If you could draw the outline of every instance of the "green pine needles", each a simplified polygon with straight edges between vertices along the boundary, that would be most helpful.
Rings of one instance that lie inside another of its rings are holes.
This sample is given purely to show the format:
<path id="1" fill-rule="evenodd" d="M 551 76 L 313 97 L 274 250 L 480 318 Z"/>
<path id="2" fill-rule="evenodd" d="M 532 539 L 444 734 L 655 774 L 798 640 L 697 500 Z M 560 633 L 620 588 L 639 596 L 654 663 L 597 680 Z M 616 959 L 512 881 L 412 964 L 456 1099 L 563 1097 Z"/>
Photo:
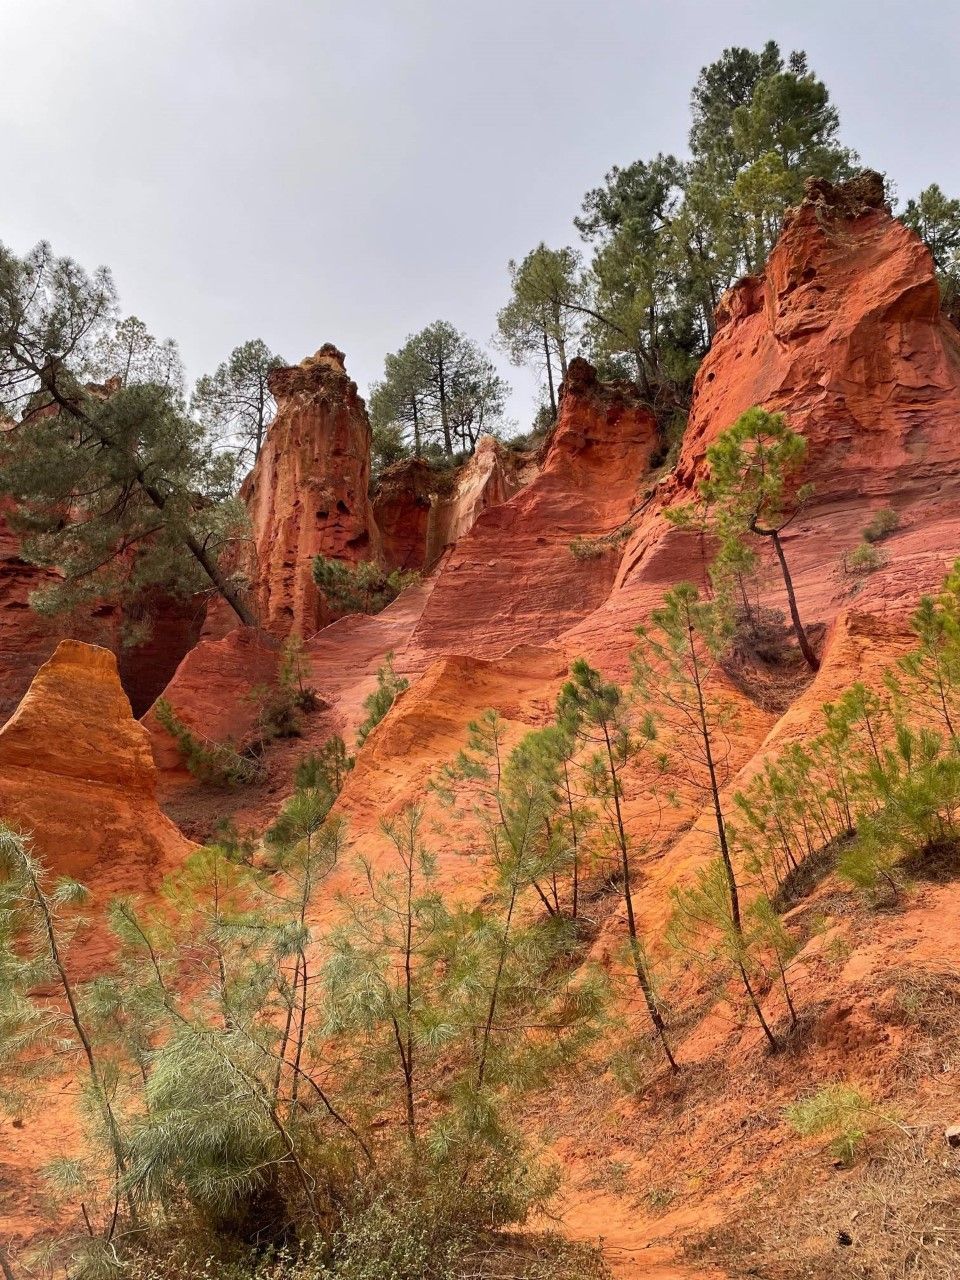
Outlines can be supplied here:
<path id="1" fill-rule="evenodd" d="M 376 675 L 377 684 L 373 692 L 364 699 L 363 706 L 366 716 L 357 729 L 356 742 L 358 749 L 362 747 L 370 733 L 384 718 L 396 700 L 409 686 L 409 681 L 404 677 L 398 676 L 393 665 L 394 655 L 392 651 L 386 654 L 383 664 L 378 669 Z"/>
<path id="2" fill-rule="evenodd" d="M 34 1104 L 52 1072 L 78 1083 L 84 1141 L 46 1170 L 65 1226 L 51 1255 L 82 1280 L 153 1276 L 142 1257 L 219 1270 L 238 1257 L 249 1274 L 260 1265 L 248 1242 L 275 1249 L 272 1277 L 418 1277 L 427 1263 L 441 1280 L 486 1274 L 476 1261 L 508 1246 L 501 1228 L 525 1221 L 550 1200 L 557 1177 L 524 1140 L 517 1122 L 525 1098 L 583 1060 L 609 1031 L 611 994 L 625 977 L 667 1070 L 683 1069 L 683 1047 L 667 994 L 676 978 L 696 967 L 711 998 L 739 1009 L 771 1052 L 781 1050 L 799 1023 L 793 988 L 804 940 L 781 911 L 832 866 L 880 908 L 896 908 L 912 877 L 960 875 L 960 564 L 913 615 L 916 643 L 876 689 L 857 682 L 823 709 L 820 731 L 771 755 L 749 781 L 734 791 L 736 711 L 718 668 L 732 632 L 728 597 L 679 583 L 638 633 L 629 688 L 577 660 L 545 727 L 524 732 L 491 709 L 469 725 L 466 746 L 432 783 L 456 826 L 450 834 L 418 805 L 386 818 L 378 851 L 357 863 L 336 802 L 354 762 L 337 736 L 298 762 L 294 790 L 257 850 L 229 837 L 195 852 L 165 883 L 159 901 L 114 900 L 107 908 L 116 957 L 108 973 L 80 981 L 72 972 L 70 943 L 83 922 L 86 892 L 71 880 L 52 881 L 24 835 L 0 827 L 0 1102 L 15 1114 Z M 649 940 L 642 875 L 655 850 L 648 801 L 673 796 L 707 818 L 712 854 L 674 894 L 664 949 Z M 897 1123 L 850 1085 L 831 1085 L 794 1104 L 787 1117 L 800 1134 L 827 1136 L 841 1161 L 852 1162 L 873 1131 Z M 617 893 L 622 944 L 606 973 L 586 959 L 600 897 Z M 449 892 L 439 871 L 467 853 L 481 868 L 484 896 Z M 641 1089 L 661 1066 L 646 1059 L 646 1077 L 620 1050 L 615 1075 Z M 573 1253 L 571 1276 L 595 1274 L 595 1257 Z M 399 681 L 388 662 L 379 685 L 392 702 Z M 521 1255 L 510 1274 L 542 1275 Z M 562 1247 L 534 1236 L 556 1266 Z"/>
<path id="3" fill-rule="evenodd" d="M 83 1151 L 48 1170 L 79 1230 L 64 1232 L 54 1252 L 78 1277 L 102 1277 L 140 1266 L 130 1250 L 166 1251 L 171 1234 L 198 1259 L 235 1259 L 251 1239 L 290 1251 L 288 1269 L 312 1259 L 319 1275 L 354 1276 L 352 1248 L 367 1256 L 363 1276 L 419 1276 L 426 1246 L 441 1278 L 472 1274 L 469 1261 L 497 1249 L 497 1230 L 545 1205 L 557 1182 L 522 1141 L 512 1117 L 522 1096 L 574 1062 L 602 1028 L 605 985 L 592 968 L 573 965 L 578 935 L 568 912 L 540 913 L 533 883 L 540 876 L 559 900 L 570 860 L 543 848 L 543 816 L 559 812 L 564 752 L 550 747 L 545 763 L 509 752 L 500 785 L 489 767 L 503 740 L 491 721 L 465 754 L 471 775 L 487 777 L 494 799 L 486 834 L 493 889 L 480 905 L 451 900 L 440 887 L 417 808 L 384 823 L 382 856 L 345 869 L 346 828 L 332 808 L 351 763 L 340 738 L 300 761 L 294 793 L 267 834 L 265 857 L 251 857 L 230 840 L 198 850 L 165 882 L 160 902 L 115 899 L 107 909 L 117 957 L 109 975 L 75 982 L 64 959 L 85 893 L 66 880 L 51 886 L 24 838 L 0 829 L 5 878 L 0 883 L 0 1073 L 7 1107 L 24 1108 L 45 1064 L 62 1071 L 64 1053 L 83 1067 L 86 1137 Z M 362 888 L 340 895 L 334 922 L 319 930 L 315 922 L 344 868 Z M 577 1274 L 597 1274 L 592 1254 L 572 1250 Z M 542 1241 L 516 1274 L 563 1247 Z"/>
<path id="4" fill-rule="evenodd" d="M 176 713 L 167 698 L 160 698 L 154 705 L 153 711 L 158 721 L 175 741 L 188 771 L 201 782 L 215 786 L 234 787 L 252 783 L 261 776 L 261 768 L 257 760 L 241 752 L 230 742 L 220 742 L 202 738 L 192 731 Z"/>
<path id="5" fill-rule="evenodd" d="M 330 608 L 340 613 L 355 613 L 374 614 L 380 612 L 405 589 L 420 581 L 419 573 L 394 570 L 389 573 L 373 561 L 360 561 L 355 564 L 317 554 L 312 565 L 313 579 Z"/>

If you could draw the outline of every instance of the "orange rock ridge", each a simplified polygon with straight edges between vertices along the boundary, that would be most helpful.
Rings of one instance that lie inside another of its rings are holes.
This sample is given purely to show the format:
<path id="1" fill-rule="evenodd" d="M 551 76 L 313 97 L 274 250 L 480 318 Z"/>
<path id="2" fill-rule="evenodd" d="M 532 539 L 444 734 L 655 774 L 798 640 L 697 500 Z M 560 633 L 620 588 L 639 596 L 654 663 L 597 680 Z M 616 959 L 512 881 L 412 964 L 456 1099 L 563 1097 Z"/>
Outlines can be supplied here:
<path id="1" fill-rule="evenodd" d="M 74 640 L 63 640 L 37 673 L 16 712 L 0 730 L 0 818 L 30 835 L 55 874 L 71 875 L 92 886 L 101 902 L 114 892 L 140 892 L 158 883 L 160 876 L 179 864 L 193 846 L 161 811 L 157 802 L 157 774 L 146 729 L 134 718 L 118 677 L 116 657 L 109 650 Z"/>

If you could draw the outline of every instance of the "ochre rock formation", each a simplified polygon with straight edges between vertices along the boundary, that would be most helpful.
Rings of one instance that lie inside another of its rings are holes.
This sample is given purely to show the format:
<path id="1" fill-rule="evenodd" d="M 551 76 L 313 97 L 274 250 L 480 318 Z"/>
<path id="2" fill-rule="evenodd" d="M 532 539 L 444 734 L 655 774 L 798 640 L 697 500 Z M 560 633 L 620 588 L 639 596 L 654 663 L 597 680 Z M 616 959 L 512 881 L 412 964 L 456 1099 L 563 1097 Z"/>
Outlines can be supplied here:
<path id="1" fill-rule="evenodd" d="M 373 501 L 373 514 L 380 534 L 385 565 L 390 569 L 421 571 L 426 561 L 427 534 L 437 482 L 437 471 L 423 459 L 410 458 L 394 463 L 382 472 Z"/>
<path id="2" fill-rule="evenodd" d="M 310 571 L 312 559 L 318 554 L 352 562 L 381 557 L 380 540 L 368 494 L 370 467 L 370 428 L 363 401 L 345 371 L 343 354 L 327 343 L 313 356 L 292 367 L 278 369 L 270 375 L 270 388 L 277 401 L 277 413 L 256 463 L 241 491 L 251 518 L 255 553 L 254 602 L 261 625 L 277 635 L 309 635 L 331 618 L 315 587 Z"/>
<path id="3" fill-rule="evenodd" d="M 192 647 L 199 635 L 206 603 L 203 599 L 184 601 L 156 591 L 152 599 L 127 608 L 125 613 L 108 603 L 88 607 L 68 616 L 47 617 L 35 611 L 30 604 L 30 594 L 57 580 L 54 573 L 22 559 L 20 539 L 0 508 L 0 726 L 13 712 L 40 666 L 51 656 L 61 638 L 71 637 L 108 647 L 118 654 L 122 682 L 137 716 L 147 709 L 166 685 L 183 655 Z M 141 618 L 149 614 L 149 635 L 139 644 L 127 647 L 123 641 L 123 625 Z"/>
<path id="4" fill-rule="evenodd" d="M 882 187 L 851 206 L 845 189 L 810 183 L 810 196 L 792 213 L 762 275 L 741 280 L 722 300 L 713 345 L 697 376 L 693 407 L 677 470 L 680 481 L 690 480 L 708 443 L 754 403 L 786 412 L 792 426 L 807 437 L 811 462 L 820 493 L 834 501 L 886 497 L 908 482 L 907 496 L 960 466 L 953 427 L 957 407 L 960 348 L 957 332 L 940 314 L 938 287 L 929 250 L 882 205 Z"/>
<path id="5" fill-rule="evenodd" d="M 662 509 L 689 499 L 703 473 L 705 450 L 740 414 L 755 404 L 783 413 L 808 442 L 805 479 L 815 484 L 814 497 L 783 540 L 805 620 L 827 625 L 854 601 L 859 612 L 900 613 L 912 609 L 920 592 L 935 589 L 960 546 L 960 336 L 940 311 L 938 288 L 930 254 L 917 237 L 889 214 L 876 181 L 836 186 L 812 181 L 807 198 L 791 215 L 762 275 L 741 280 L 722 300 L 713 344 L 697 375 L 690 417 L 676 471 L 655 489 L 624 552 L 615 588 L 606 603 L 567 639 L 574 648 L 608 653 L 616 669 L 622 671 L 631 627 L 644 618 L 671 582 L 703 574 L 698 540 L 665 524 Z M 881 545 L 882 568 L 863 579 L 845 571 L 842 557 L 856 545 L 874 510 L 891 506 L 899 516 L 899 529 Z M 773 568 L 763 578 L 763 603 L 784 610 L 782 584 Z"/>
<path id="6" fill-rule="evenodd" d="M 783 412 L 808 441 L 807 475 L 817 491 L 784 540 L 804 618 L 815 630 L 823 661 L 816 676 L 783 663 L 779 705 L 759 697 L 750 655 L 712 678 L 731 710 L 725 747 L 725 796 L 747 783 L 773 753 L 819 729 L 823 705 L 857 679 L 874 684 L 912 641 L 906 616 L 960 550 L 960 351 L 956 331 L 941 317 L 930 254 L 885 208 L 876 182 L 869 178 L 850 187 L 812 183 L 761 275 L 741 282 L 722 300 L 715 340 L 696 380 L 689 427 L 676 470 L 653 484 L 649 466 L 660 442 L 655 421 L 629 384 L 602 384 L 582 359 L 571 362 L 556 428 L 537 474 L 524 485 L 492 444 L 462 473 L 441 529 L 439 502 L 417 503 L 415 468 L 379 508 L 387 562 L 411 564 L 453 544 L 432 573 L 378 616 L 325 620 L 310 582 L 310 558 L 319 551 L 353 560 L 379 553 L 377 523 L 366 500 L 368 437 L 362 406 L 333 350 L 278 375 L 278 419 L 247 489 L 260 559 L 257 598 L 271 637 L 241 629 L 198 645 L 181 664 L 166 693 L 185 722 L 211 738 L 244 737 L 254 711 L 249 689 L 274 677 L 278 637 L 293 629 L 305 632 L 309 679 L 328 706 L 307 720 L 303 737 L 267 752 L 269 785 L 232 800 L 238 822 L 263 827 L 289 792 L 295 759 L 337 730 L 351 740 L 386 652 L 411 685 L 367 740 L 338 802 L 355 850 L 376 861 L 385 847 L 380 821 L 425 798 L 424 840 L 437 850 L 440 880 L 468 895 L 483 892 L 487 865 L 465 828 L 446 838 L 436 825 L 445 819 L 425 783 L 463 745 L 467 721 L 492 705 L 507 720 L 509 740 L 548 720 L 570 660 L 581 654 L 609 676 L 626 679 L 634 631 L 677 580 L 703 579 L 706 547 L 665 520 L 664 510 L 692 497 L 709 444 L 753 403 Z M 805 1035 L 775 1060 L 760 1058 L 759 1034 L 719 1010 L 697 1022 L 677 1019 L 677 1044 L 695 1094 L 662 1088 L 652 1101 L 590 1093 L 590 1133 L 582 1128 L 587 1083 L 559 1084 L 550 1102 L 568 1172 L 569 1225 L 595 1237 L 598 1227 L 645 1269 L 648 1241 L 726 1217 L 734 1200 L 757 1189 L 757 1169 L 810 1154 L 783 1125 L 748 1123 L 746 1116 L 777 1116 L 817 1081 L 850 1077 L 881 1098 L 909 1027 L 883 1011 L 891 973 L 906 963 L 936 970 L 956 943 L 957 884 L 928 885 L 894 912 L 871 915 L 837 907 L 837 883 L 828 878 L 800 908 L 824 926 L 805 935 L 793 989 Z M 124 747 L 111 777 L 86 777 L 86 759 L 114 760 L 99 734 L 125 742 L 132 728 L 113 674 L 103 709 L 90 694 L 90 672 L 56 700 L 53 659 L 0 739 L 0 815 L 36 824 L 46 852 L 95 868 L 118 856 L 141 877 L 145 831 L 157 828 L 151 765 Z M 701 869 L 717 846 L 703 792 L 679 785 L 677 806 L 664 802 L 669 785 L 632 767 L 625 772 L 624 814 L 636 853 L 635 910 L 654 959 L 661 957 L 671 890 Z M 636 1186 L 661 1184 L 664 1168 L 698 1171 L 682 1206 L 661 1215 L 596 1184 L 596 1168 L 613 1159 L 625 1163 Z M 896 508 L 900 526 L 879 546 L 882 566 L 864 578 L 844 572 L 842 557 L 880 506 Z M 594 958 L 611 965 L 624 936 L 618 897 L 609 892 L 591 903 Z M 763 606 L 784 610 L 782 581 L 764 570 L 757 588 Z M 683 979 L 691 1001 L 713 999 L 693 968 Z M 171 745 L 154 732 L 154 747 L 165 770 L 180 767 Z M 771 1018 L 786 1017 L 776 984 L 763 995 Z M 644 1035 L 643 1014 L 626 1002 L 623 1025 Z M 156 838 L 156 867 L 179 847 Z M 351 890 L 350 859 L 344 859 L 335 887 Z M 100 840 L 104 811 L 118 835 Z M 109 799 L 84 810 L 94 787 Z M 571 555 L 577 537 L 597 554 Z"/>
<path id="7" fill-rule="evenodd" d="M 258 715 L 257 689 L 271 685 L 276 679 L 279 645 L 275 638 L 254 628 L 238 627 L 219 639 L 203 639 L 186 654 L 163 693 L 176 715 L 188 729 L 201 738 L 220 743 L 231 742 L 238 747 L 244 745 L 255 727 Z M 186 773 L 178 746 L 158 721 L 152 706 L 142 721 L 149 732 L 157 767 L 164 771 Z"/>
<path id="8" fill-rule="evenodd" d="M 450 553 L 411 644 L 415 666 L 443 653 L 456 652 L 485 657 L 499 656 L 518 643 L 544 644 L 601 604 L 612 587 L 619 558 L 619 539 L 628 525 L 660 434 L 654 418 L 630 383 L 602 384 L 586 360 L 573 359 L 561 397 L 558 420 L 539 475 L 506 502 L 483 511 Z M 576 537 L 610 539 L 603 554 L 577 559 L 570 550 Z"/>
<path id="9" fill-rule="evenodd" d="M 97 888 L 101 898 L 106 892 L 143 891 L 183 860 L 192 846 L 158 807 L 156 796 L 157 777 L 147 732 L 133 717 L 118 676 L 116 658 L 109 650 L 74 640 L 63 640 L 35 677 L 19 707 L 0 732 L 0 820 L 30 834 L 54 874 L 71 875 Z"/>
<path id="10" fill-rule="evenodd" d="M 406 459 L 384 470 L 374 498 L 374 517 L 381 536 L 385 563 L 389 569 L 420 570 L 434 568 L 446 549 L 470 530 L 481 512 L 504 502 L 522 486 L 524 466 L 520 455 L 504 447 L 493 436 L 482 436 L 473 455 L 457 471 L 443 471 L 420 459 Z"/>
<path id="11" fill-rule="evenodd" d="M 452 546 L 471 529 L 480 515 L 489 508 L 502 504 L 515 494 L 530 477 L 524 473 L 532 468 L 524 463 L 521 456 L 504 447 L 493 436 L 482 436 L 478 443 L 475 453 L 456 473 L 454 484 L 448 493 L 439 493 L 433 504 L 427 535 L 426 560 L 428 567 L 436 564 L 446 549 Z"/>

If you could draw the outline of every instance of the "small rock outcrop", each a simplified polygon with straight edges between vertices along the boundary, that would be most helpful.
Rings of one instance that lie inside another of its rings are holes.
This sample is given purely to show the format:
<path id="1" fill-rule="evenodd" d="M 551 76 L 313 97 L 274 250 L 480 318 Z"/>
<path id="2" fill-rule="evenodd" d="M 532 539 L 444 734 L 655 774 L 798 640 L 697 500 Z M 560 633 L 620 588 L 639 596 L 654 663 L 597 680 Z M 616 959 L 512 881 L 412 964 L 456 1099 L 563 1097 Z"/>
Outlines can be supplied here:
<path id="1" fill-rule="evenodd" d="M 374 518 L 380 532 L 385 563 L 389 569 L 421 571 L 426 563 L 428 530 L 438 482 L 438 472 L 428 462 L 417 458 L 408 458 L 395 463 L 383 470 L 373 501 Z"/>
<path id="2" fill-rule="evenodd" d="M 64 639 L 37 673 L 16 712 L 0 732 L 0 819 L 30 834 L 55 875 L 70 875 L 97 886 L 100 897 L 106 892 L 140 891 L 181 862 L 193 846 L 160 810 L 156 799 L 157 775 L 146 730 L 134 718 L 119 679 L 116 658 L 108 649 Z"/>
<path id="3" fill-rule="evenodd" d="M 277 401 L 277 413 L 256 463 L 241 491 L 251 518 L 256 562 L 253 593 L 260 624 L 276 635 L 311 634 L 332 617 L 315 587 L 310 566 L 317 553 L 352 562 L 381 557 L 381 543 L 368 493 L 370 469 L 370 428 L 363 400 L 345 370 L 343 352 L 328 344 L 296 366 L 278 369 L 270 375 L 270 388 Z"/>
<path id="4" fill-rule="evenodd" d="M 238 626 L 219 638 L 204 638 L 186 654 L 161 694 L 187 729 L 204 739 L 220 743 L 244 744 L 255 729 L 258 716 L 258 701 L 254 691 L 271 686 L 276 679 L 279 645 L 275 638 L 253 628 Z M 154 759 L 159 770 L 186 776 L 182 755 L 176 743 L 159 722 L 152 706 L 141 721 L 149 733 Z"/>
<path id="5" fill-rule="evenodd" d="M 470 530 L 481 512 L 507 501 L 521 486 L 521 459 L 491 436 L 481 436 L 473 455 L 456 471 L 439 469 L 420 459 L 406 459 L 384 470 L 374 500 L 374 517 L 381 534 L 384 557 L 387 567 L 408 570 L 432 569 L 448 547 Z"/>
<path id="6" fill-rule="evenodd" d="M 478 443 L 475 453 L 456 474 L 454 483 L 448 492 L 439 494 L 435 500 L 427 533 L 426 561 L 428 565 L 434 564 L 448 547 L 452 546 L 470 530 L 483 512 L 505 502 L 519 490 L 524 481 L 520 456 L 503 447 L 493 436 L 482 436 Z"/>

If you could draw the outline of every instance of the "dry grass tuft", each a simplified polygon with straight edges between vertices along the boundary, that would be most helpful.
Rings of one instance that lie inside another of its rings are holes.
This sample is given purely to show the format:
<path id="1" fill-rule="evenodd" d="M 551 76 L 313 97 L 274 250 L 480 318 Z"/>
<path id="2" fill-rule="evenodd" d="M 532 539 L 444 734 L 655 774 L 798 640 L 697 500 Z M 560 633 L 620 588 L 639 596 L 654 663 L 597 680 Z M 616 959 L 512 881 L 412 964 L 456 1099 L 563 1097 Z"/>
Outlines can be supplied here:
<path id="1" fill-rule="evenodd" d="M 516 1236 L 505 1233 L 490 1240 L 489 1244 L 471 1253 L 459 1263 L 457 1275 L 459 1280 L 561 1280 L 611 1280 L 611 1274 L 598 1250 L 590 1246 L 569 1241 L 555 1234 Z"/>
<path id="2" fill-rule="evenodd" d="M 743 1205 L 727 1223 L 700 1238 L 690 1251 L 699 1259 L 721 1264 L 735 1277 L 762 1277 L 769 1280 L 956 1280 L 960 1275 L 960 1152 L 949 1149 L 938 1129 L 921 1141 L 907 1140 L 889 1147 L 851 1170 L 831 1170 L 826 1179 L 812 1186 L 800 1162 Z"/>

